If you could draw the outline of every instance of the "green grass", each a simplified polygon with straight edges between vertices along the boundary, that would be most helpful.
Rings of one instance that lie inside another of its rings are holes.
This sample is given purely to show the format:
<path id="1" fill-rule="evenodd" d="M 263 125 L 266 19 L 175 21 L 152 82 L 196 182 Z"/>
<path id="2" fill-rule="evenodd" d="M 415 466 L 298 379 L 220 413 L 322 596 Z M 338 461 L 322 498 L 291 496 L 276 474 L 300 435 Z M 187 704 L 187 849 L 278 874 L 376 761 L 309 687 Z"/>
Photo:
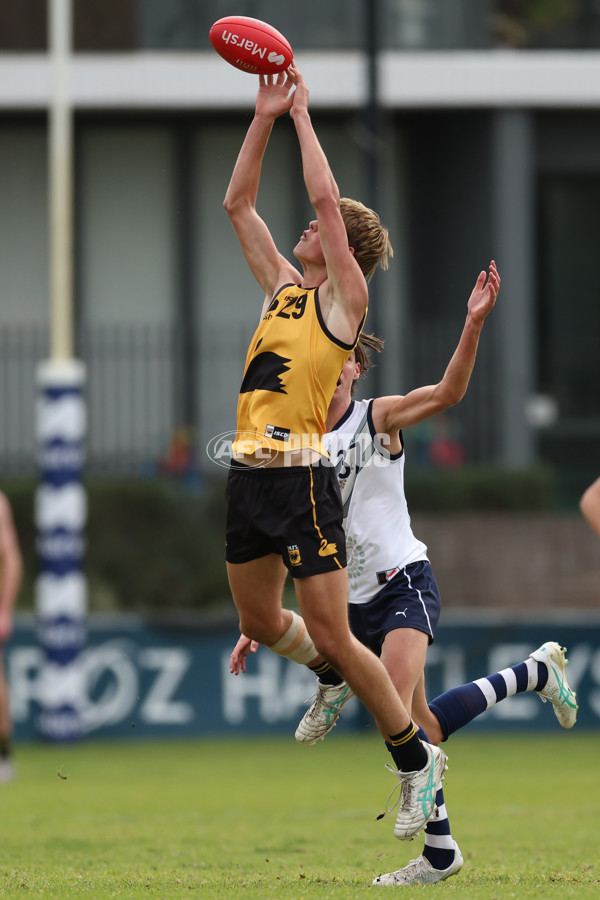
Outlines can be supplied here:
<path id="1" fill-rule="evenodd" d="M 274 740 L 104 743 L 92 742 L 70 747 L 23 745 L 17 748 L 18 780 L 0 787 L 0 897 L 174 898 L 371 898 L 380 889 L 369 887 L 373 875 L 402 866 L 421 851 L 421 837 L 406 845 L 393 839 L 393 816 L 375 821 L 394 782 L 383 766 L 388 756 L 377 738 L 334 735 L 314 748 L 297 747 L 292 738 Z M 456 736 L 446 745 L 451 761 L 444 786 L 453 832 L 463 851 L 466 865 L 458 876 L 433 888 L 401 888 L 403 898 L 417 897 L 426 889 L 442 896 L 491 900 L 498 898 L 563 898 L 600 896 L 598 735 L 594 734 L 557 732 L 550 735 L 512 737 Z"/>

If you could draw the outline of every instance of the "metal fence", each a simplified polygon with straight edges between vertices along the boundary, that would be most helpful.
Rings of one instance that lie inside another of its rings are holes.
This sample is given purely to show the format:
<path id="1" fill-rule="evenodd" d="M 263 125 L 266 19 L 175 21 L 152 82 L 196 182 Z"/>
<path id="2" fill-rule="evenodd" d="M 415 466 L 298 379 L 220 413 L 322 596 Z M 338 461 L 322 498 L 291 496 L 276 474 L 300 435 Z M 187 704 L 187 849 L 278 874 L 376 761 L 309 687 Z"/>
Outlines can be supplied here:
<path id="1" fill-rule="evenodd" d="M 165 453 L 176 421 L 177 400 L 175 388 L 176 359 L 174 330 L 167 326 L 120 325 L 89 328 L 81 331 L 79 355 L 88 368 L 86 389 L 88 424 L 87 451 L 87 471 L 116 475 L 152 472 Z M 48 354 L 48 335 L 45 327 L 11 327 L 0 328 L 0 472 L 5 476 L 33 474 L 36 466 L 36 367 Z"/>
<path id="2" fill-rule="evenodd" d="M 35 438 L 36 364 L 46 358 L 48 353 L 48 329 L 43 327 L 21 326 L 8 326 L 0 329 L 0 472 L 5 476 L 29 473 L 35 468 Z"/>
<path id="3" fill-rule="evenodd" d="M 406 437 L 411 447 L 416 445 L 418 456 L 416 462 L 425 466 L 454 467 L 464 462 L 487 463 L 496 459 L 497 441 L 495 435 L 499 426 L 497 410 L 497 393 L 494 388 L 496 364 L 493 342 L 485 334 L 466 395 L 460 404 L 410 430 Z M 420 386 L 437 383 L 442 377 L 454 350 L 464 322 L 460 319 L 440 319 L 414 322 L 408 327 L 407 366 L 407 383 L 399 388 L 393 388 L 392 393 L 405 393 Z M 411 463 L 415 456 L 411 448 Z"/>
<path id="4" fill-rule="evenodd" d="M 202 335 L 200 364 L 200 341 L 185 336 L 189 352 L 186 357 L 181 351 L 183 337 L 175 325 L 138 325 L 90 326 L 79 334 L 79 355 L 87 366 L 87 470 L 90 474 L 151 476 L 159 472 L 177 428 L 196 428 L 201 416 L 202 397 L 211 393 L 211 387 L 198 385 L 204 372 L 214 386 L 213 408 L 231 399 L 217 397 L 221 380 L 216 374 L 224 361 L 245 358 L 247 335 Z M 36 468 L 36 366 L 48 356 L 48 335 L 45 327 L 12 326 L 0 328 L 0 476 L 32 475 Z M 407 433 L 413 465 L 455 466 L 465 462 L 487 462 L 494 458 L 494 362 L 490 345 L 480 354 L 467 396 L 459 406 Z M 384 392 L 398 394 L 440 379 L 453 350 L 460 323 L 441 321 L 414 324 L 409 331 L 405 385 L 383 385 Z M 190 382 L 193 386 L 194 409 L 189 407 Z M 369 392 L 368 378 L 362 391 Z"/>
<path id="5" fill-rule="evenodd" d="M 176 426 L 179 406 L 176 390 L 177 333 L 168 326 L 121 325 L 87 328 L 81 334 L 81 355 L 87 366 L 88 441 L 88 469 L 93 472 L 111 474 L 152 474 L 167 450 L 171 434 Z"/>

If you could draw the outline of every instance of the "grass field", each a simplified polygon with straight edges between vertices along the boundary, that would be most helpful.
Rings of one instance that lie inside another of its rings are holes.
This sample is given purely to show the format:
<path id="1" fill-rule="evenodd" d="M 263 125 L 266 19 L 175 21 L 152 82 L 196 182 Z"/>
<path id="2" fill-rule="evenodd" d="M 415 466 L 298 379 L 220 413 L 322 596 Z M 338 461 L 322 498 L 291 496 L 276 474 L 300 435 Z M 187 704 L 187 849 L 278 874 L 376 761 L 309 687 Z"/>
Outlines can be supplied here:
<path id="1" fill-rule="evenodd" d="M 430 888 L 371 888 L 372 876 L 400 867 L 422 850 L 421 838 L 402 844 L 393 837 L 393 816 L 375 821 L 394 782 L 383 766 L 388 757 L 377 738 L 335 735 L 313 748 L 299 747 L 292 739 L 129 743 L 90 743 L 67 747 L 24 745 L 17 748 L 18 780 L 0 787 L 0 897 L 181 898 L 359 898 L 396 890 L 406 897 L 422 896 L 421 892 L 476 899 L 600 897 L 600 777 L 598 773 L 599 734 L 558 732 L 545 736 L 502 737 L 457 735 L 446 746 L 451 761 L 445 784 L 452 830 L 466 858 L 460 875 Z"/>

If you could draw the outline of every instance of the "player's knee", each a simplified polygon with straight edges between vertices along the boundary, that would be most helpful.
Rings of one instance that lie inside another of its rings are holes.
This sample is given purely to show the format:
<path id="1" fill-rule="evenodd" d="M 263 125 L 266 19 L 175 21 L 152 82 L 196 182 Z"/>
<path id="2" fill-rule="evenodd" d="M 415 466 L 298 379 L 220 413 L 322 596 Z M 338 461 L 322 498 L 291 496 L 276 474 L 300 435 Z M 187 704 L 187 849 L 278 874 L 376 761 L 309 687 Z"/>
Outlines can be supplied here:
<path id="1" fill-rule="evenodd" d="M 328 633 L 318 634 L 314 639 L 315 646 L 319 654 L 334 668 L 341 671 L 351 651 L 347 641 L 339 638 Z"/>
<path id="2" fill-rule="evenodd" d="M 303 620 L 297 613 L 291 611 L 291 623 L 284 633 L 279 636 L 277 640 L 265 645 L 275 653 L 300 664 L 306 665 L 314 661 L 318 656 L 316 648 Z"/>
<path id="3" fill-rule="evenodd" d="M 242 633 L 251 640 L 259 643 L 267 647 L 276 641 L 280 635 L 281 631 L 281 624 L 279 620 L 267 621 L 249 614 L 240 615 L 239 627 Z"/>

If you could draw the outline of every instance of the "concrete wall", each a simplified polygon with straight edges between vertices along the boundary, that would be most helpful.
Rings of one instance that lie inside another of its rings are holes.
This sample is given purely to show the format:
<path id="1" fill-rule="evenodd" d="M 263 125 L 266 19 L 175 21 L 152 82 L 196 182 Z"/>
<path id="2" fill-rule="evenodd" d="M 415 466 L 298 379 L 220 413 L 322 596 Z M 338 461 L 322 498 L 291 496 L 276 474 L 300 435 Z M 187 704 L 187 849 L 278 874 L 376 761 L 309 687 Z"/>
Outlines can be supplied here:
<path id="1" fill-rule="evenodd" d="M 412 519 L 414 531 L 429 546 L 429 554 L 442 596 L 443 609 L 448 610 L 464 607 L 492 610 L 509 610 L 519 614 L 529 611 L 552 610 L 566 612 L 576 609 L 600 610 L 600 542 L 580 516 L 558 516 L 549 514 L 518 515 L 508 514 L 414 515 Z"/>

